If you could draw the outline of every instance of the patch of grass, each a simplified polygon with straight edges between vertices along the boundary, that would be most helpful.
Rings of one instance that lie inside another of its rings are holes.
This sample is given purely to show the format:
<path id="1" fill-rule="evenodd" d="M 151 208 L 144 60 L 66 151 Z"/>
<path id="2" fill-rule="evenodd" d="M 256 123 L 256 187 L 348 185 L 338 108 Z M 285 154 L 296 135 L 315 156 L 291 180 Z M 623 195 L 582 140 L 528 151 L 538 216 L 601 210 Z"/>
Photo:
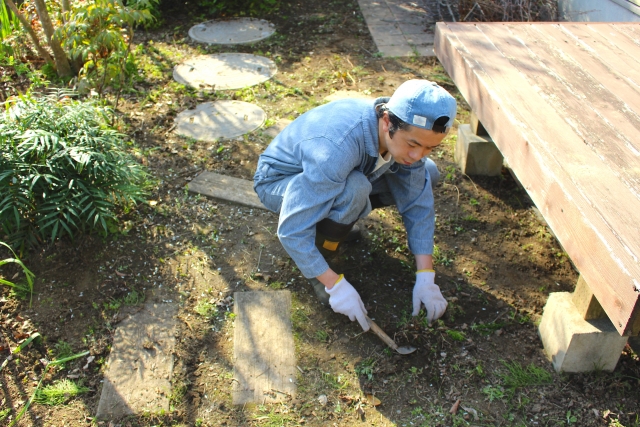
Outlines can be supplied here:
<path id="1" fill-rule="evenodd" d="M 63 404 L 81 394 L 88 392 L 89 388 L 82 385 L 81 382 L 76 383 L 68 379 L 62 379 L 44 387 L 36 392 L 34 401 L 41 404 L 52 406 Z"/>
<path id="2" fill-rule="evenodd" d="M 486 395 L 489 402 L 493 402 L 495 400 L 502 400 L 505 396 L 505 392 L 503 388 L 498 386 L 488 385 L 482 389 L 482 393 Z"/>
<path id="3" fill-rule="evenodd" d="M 194 312 L 207 319 L 214 317 L 218 312 L 217 307 L 209 301 L 204 299 L 200 299 L 194 308 Z"/>
<path id="4" fill-rule="evenodd" d="M 129 293 L 123 298 L 123 303 L 126 305 L 130 306 L 134 306 L 143 303 L 145 299 L 145 295 L 135 290 L 134 290 Z"/>
<path id="5" fill-rule="evenodd" d="M 396 326 L 401 329 L 404 328 L 410 324 L 412 320 L 412 316 L 410 312 L 407 310 L 402 310 L 398 319 L 396 323 Z"/>
<path id="6" fill-rule="evenodd" d="M 366 376 L 370 382 L 372 381 L 374 376 L 374 367 L 376 362 L 372 357 L 365 359 L 358 364 L 355 368 L 355 373 L 359 376 Z"/>
<path id="7" fill-rule="evenodd" d="M 262 426 L 269 427 L 279 427 L 287 425 L 293 421 L 291 415 L 279 412 L 276 412 L 275 408 L 268 409 L 263 405 L 259 405 L 258 409 L 259 409 L 262 414 L 257 415 L 253 418 Z"/>
<path id="8" fill-rule="evenodd" d="M 4 420 L 11 412 L 11 408 L 6 408 L 2 410 L 0 410 L 0 421 Z"/>
<path id="9" fill-rule="evenodd" d="M 480 334 L 486 336 L 491 334 L 497 330 L 501 329 L 506 324 L 497 322 L 491 322 L 489 323 L 475 323 L 471 325 L 471 330 Z"/>
<path id="10" fill-rule="evenodd" d="M 304 329 L 304 326 L 308 324 L 309 317 L 304 311 L 303 309 L 299 308 L 294 308 L 291 313 L 292 327 L 299 329 Z"/>
<path id="11" fill-rule="evenodd" d="M 121 301 L 114 299 L 112 299 L 108 301 L 103 303 L 103 306 L 105 310 L 116 311 L 121 307 L 122 303 Z"/>
<path id="12" fill-rule="evenodd" d="M 347 380 L 340 375 L 336 376 L 330 373 L 322 373 L 322 377 L 325 382 L 332 388 L 337 390 L 341 390 L 346 388 L 349 384 Z"/>
<path id="13" fill-rule="evenodd" d="M 319 341 L 324 343 L 328 342 L 329 338 L 329 334 L 325 331 L 323 330 L 318 330 L 316 333 L 316 337 Z"/>
<path id="14" fill-rule="evenodd" d="M 55 351 L 55 355 L 56 359 L 63 359 L 72 356 L 74 353 L 72 348 L 70 344 L 62 340 L 60 340 L 54 345 Z"/>
<path id="15" fill-rule="evenodd" d="M 459 341 L 460 342 L 465 340 L 466 338 L 465 334 L 459 331 L 450 329 L 446 331 L 447 335 L 455 341 Z"/>
<path id="16" fill-rule="evenodd" d="M 508 372 L 500 374 L 501 379 L 506 387 L 515 389 L 516 388 L 548 384 L 552 382 L 552 375 L 547 371 L 542 368 L 538 367 L 533 364 L 523 367 L 519 362 L 515 361 L 511 362 L 502 361 L 501 363 L 505 366 Z"/>
<path id="17" fill-rule="evenodd" d="M 454 253 L 451 251 L 446 251 L 441 249 L 438 245 L 434 245 L 433 252 L 433 258 L 434 264 L 439 265 L 449 266 L 453 263 L 453 259 Z"/>
<path id="18" fill-rule="evenodd" d="M 280 281 L 274 281 L 269 283 L 269 287 L 275 290 L 279 290 L 285 288 L 285 283 L 284 283 Z"/>

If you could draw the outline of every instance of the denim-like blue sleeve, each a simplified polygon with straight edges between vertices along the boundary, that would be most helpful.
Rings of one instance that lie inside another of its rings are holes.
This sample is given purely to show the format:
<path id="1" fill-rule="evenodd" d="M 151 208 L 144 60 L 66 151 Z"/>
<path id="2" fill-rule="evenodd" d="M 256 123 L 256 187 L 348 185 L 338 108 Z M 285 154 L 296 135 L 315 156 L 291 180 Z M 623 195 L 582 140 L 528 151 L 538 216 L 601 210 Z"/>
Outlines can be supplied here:
<path id="1" fill-rule="evenodd" d="M 282 244 L 305 277 L 317 277 L 329 268 L 328 264 L 315 246 L 315 224 L 327 217 L 335 199 L 344 189 L 348 175 L 357 165 L 360 158 L 349 144 L 338 145 L 323 136 L 298 143 L 295 148 L 297 157 L 301 162 L 303 172 L 292 178 L 287 188 L 281 209 L 277 234 Z"/>
<path id="2" fill-rule="evenodd" d="M 414 254 L 432 254 L 434 241 L 435 221 L 434 200 L 429 175 L 426 171 L 424 161 L 419 161 L 410 166 L 399 165 L 394 173 L 387 173 L 386 178 L 391 192 L 395 200 L 397 208 L 403 219 L 407 234 L 409 249 Z"/>

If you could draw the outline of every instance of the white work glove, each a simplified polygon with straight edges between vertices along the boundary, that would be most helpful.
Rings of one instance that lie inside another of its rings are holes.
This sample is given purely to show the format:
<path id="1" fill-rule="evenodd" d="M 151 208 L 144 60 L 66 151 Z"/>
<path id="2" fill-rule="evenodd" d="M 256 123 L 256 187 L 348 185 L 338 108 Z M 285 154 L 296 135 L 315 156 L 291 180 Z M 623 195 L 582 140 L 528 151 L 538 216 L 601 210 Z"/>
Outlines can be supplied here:
<path id="1" fill-rule="evenodd" d="M 442 295 L 438 286 L 434 283 L 435 277 L 435 272 L 431 270 L 421 271 L 416 273 L 416 282 L 413 291 L 413 316 L 418 316 L 422 303 L 427 311 L 427 319 L 429 324 L 443 315 L 447 307 L 447 301 Z"/>
<path id="2" fill-rule="evenodd" d="M 366 318 L 367 311 L 358 293 L 346 279 L 341 274 L 339 279 L 331 289 L 325 288 L 330 297 L 329 303 L 334 312 L 346 315 L 352 321 L 357 320 L 362 328 L 366 332 L 370 328 Z"/>

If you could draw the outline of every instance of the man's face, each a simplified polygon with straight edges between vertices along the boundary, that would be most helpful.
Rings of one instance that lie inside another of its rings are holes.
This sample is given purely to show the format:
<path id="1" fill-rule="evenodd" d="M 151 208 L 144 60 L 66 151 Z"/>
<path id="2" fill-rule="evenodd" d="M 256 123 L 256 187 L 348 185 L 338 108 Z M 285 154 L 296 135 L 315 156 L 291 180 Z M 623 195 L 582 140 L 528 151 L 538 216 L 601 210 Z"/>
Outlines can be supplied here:
<path id="1" fill-rule="evenodd" d="M 388 151 L 397 163 L 408 165 L 412 164 L 431 153 L 434 148 L 438 147 L 446 136 L 446 134 L 436 132 L 420 128 L 413 126 L 409 126 L 408 130 L 399 130 L 394 133 L 393 138 L 389 134 L 389 120 L 386 114 L 382 117 L 381 129 L 382 133 L 380 143 L 381 152 Z"/>

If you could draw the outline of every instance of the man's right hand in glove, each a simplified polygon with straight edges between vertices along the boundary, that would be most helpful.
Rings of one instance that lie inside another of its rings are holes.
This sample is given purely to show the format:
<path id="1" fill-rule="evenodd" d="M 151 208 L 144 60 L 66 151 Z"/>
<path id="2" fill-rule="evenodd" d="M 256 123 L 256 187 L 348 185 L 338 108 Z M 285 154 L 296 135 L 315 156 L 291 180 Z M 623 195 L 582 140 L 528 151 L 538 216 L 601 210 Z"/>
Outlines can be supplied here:
<path id="1" fill-rule="evenodd" d="M 365 316 L 367 312 L 361 299 L 358 293 L 349 282 L 345 279 L 343 275 L 340 275 L 338 280 L 331 289 L 325 288 L 330 297 L 329 302 L 332 309 L 337 313 L 343 314 L 349 317 L 351 321 L 357 320 L 365 332 L 370 328 Z"/>

